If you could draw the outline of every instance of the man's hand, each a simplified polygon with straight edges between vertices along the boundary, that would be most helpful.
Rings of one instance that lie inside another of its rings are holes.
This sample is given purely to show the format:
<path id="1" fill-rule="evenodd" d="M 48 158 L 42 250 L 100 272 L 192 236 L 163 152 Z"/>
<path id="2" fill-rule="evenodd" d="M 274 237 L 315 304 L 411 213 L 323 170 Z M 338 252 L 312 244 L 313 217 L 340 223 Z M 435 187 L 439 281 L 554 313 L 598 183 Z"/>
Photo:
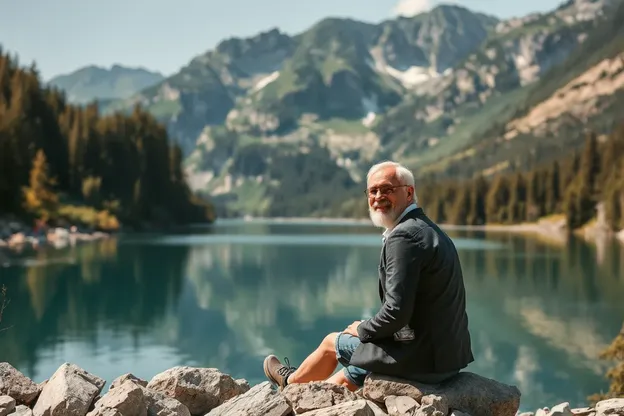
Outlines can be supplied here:
<path id="1" fill-rule="evenodd" d="M 360 324 L 363 321 L 355 321 L 347 327 L 343 332 L 344 333 L 349 334 L 353 336 L 358 337 L 358 334 L 357 329 Z"/>

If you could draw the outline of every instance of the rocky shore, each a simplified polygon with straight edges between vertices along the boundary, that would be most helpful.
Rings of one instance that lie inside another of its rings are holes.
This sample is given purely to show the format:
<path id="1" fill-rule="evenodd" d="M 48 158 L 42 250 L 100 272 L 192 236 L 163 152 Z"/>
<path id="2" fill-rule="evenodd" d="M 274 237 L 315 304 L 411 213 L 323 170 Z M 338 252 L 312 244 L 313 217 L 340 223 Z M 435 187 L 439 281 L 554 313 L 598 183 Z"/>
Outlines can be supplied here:
<path id="1" fill-rule="evenodd" d="M 246 380 L 233 378 L 215 368 L 175 367 L 154 376 L 149 382 L 129 374 L 124 374 L 112 381 L 107 391 L 102 391 L 106 381 L 70 363 L 62 364 L 50 378 L 38 385 L 6 362 L 0 364 L 0 416 L 199 416 L 287 416 L 304 414 L 308 416 L 480 416 L 568 416 L 572 415 L 587 416 L 624 415 L 624 398 L 601 401 L 593 408 L 571 409 L 568 403 L 562 403 L 550 409 L 539 409 L 534 413 L 518 413 L 521 394 L 517 388 L 466 371 L 443 385 L 424 385 L 374 374 L 368 377 L 363 388 L 354 393 L 341 386 L 324 383 L 292 384 L 281 391 L 275 390 L 267 381 L 251 387 Z"/>
<path id="2" fill-rule="evenodd" d="M 45 245 L 49 245 L 57 248 L 61 248 L 70 245 L 74 245 L 79 242 L 84 242 L 97 240 L 107 238 L 109 234 L 97 231 L 79 229 L 75 226 L 61 227 L 42 227 L 38 229 L 34 229 L 15 219 L 0 219 L 0 249 L 5 248 L 16 250 L 20 250 L 26 247 L 31 247 L 36 248 Z"/>

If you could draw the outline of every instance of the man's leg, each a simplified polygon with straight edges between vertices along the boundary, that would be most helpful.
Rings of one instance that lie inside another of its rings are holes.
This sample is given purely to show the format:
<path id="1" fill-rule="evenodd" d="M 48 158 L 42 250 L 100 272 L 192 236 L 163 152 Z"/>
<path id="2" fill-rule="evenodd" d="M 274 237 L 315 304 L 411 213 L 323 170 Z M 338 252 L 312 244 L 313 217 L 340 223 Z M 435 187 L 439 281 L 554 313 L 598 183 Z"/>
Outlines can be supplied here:
<path id="1" fill-rule="evenodd" d="M 304 383 L 312 381 L 322 381 L 326 379 L 333 373 L 337 366 L 338 362 L 336 351 L 335 341 L 338 333 L 331 333 L 325 337 L 316 350 L 305 359 L 299 368 L 290 367 L 289 365 L 284 366 L 274 355 L 268 356 L 264 362 L 264 368 L 265 374 L 269 380 L 280 387 L 284 387 L 289 383 Z"/>

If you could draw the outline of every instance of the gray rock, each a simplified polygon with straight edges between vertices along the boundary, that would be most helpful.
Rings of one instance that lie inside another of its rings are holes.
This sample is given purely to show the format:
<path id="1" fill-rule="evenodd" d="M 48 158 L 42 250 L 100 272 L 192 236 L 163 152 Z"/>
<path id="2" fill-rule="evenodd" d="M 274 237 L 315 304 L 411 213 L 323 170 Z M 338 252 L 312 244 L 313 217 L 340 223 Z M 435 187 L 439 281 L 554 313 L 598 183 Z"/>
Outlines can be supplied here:
<path id="1" fill-rule="evenodd" d="M 535 416 L 548 416 L 549 412 L 549 409 L 547 408 L 539 408 L 541 409 L 537 409 L 535 413 Z"/>
<path id="2" fill-rule="evenodd" d="M 234 397 L 223 404 L 211 410 L 206 416 L 289 416 L 294 414 L 292 409 L 284 397 L 273 390 L 269 382 L 264 382 L 255 386 L 245 393 Z"/>
<path id="3" fill-rule="evenodd" d="M 517 415 L 518 416 L 535 416 L 534 412 L 524 412 Z"/>
<path id="4" fill-rule="evenodd" d="M 568 402 L 564 402 L 553 407 L 548 414 L 550 416 L 573 416 L 573 413 L 572 413 Z"/>
<path id="5" fill-rule="evenodd" d="M 153 377 L 148 384 L 147 388 L 164 394 L 177 400 L 186 406 L 192 415 L 202 415 L 217 407 L 226 401 L 249 390 L 249 384 L 243 380 L 236 380 L 214 368 L 199 368 L 184 366 L 178 366 L 165 371 Z"/>
<path id="6" fill-rule="evenodd" d="M 420 406 L 418 402 L 412 398 L 407 396 L 389 396 L 385 398 L 385 405 L 387 409 L 389 416 L 411 416 L 418 407 Z"/>
<path id="7" fill-rule="evenodd" d="M 88 411 L 94 399 L 101 391 L 105 383 L 103 379 L 93 375 L 73 364 L 66 363 L 61 365 L 45 385 L 33 409 L 34 416 L 53 416 L 57 415 L 68 416 L 84 416 Z"/>
<path id="8" fill-rule="evenodd" d="M 131 380 L 127 380 L 122 384 L 117 386 L 116 388 L 112 389 L 99 400 L 97 401 L 93 410 L 86 415 L 89 416 L 95 416 L 112 413 L 109 410 L 114 410 L 125 416 L 147 416 L 147 406 L 144 399 L 144 395 L 141 386 L 135 383 Z"/>
<path id="9" fill-rule="evenodd" d="M 374 416 L 388 416 L 388 413 L 374 402 L 367 400 L 366 401 L 366 402 L 373 412 Z M 358 400 L 360 400 L 359 397 Z"/>
<path id="10" fill-rule="evenodd" d="M 125 381 L 129 380 L 143 387 L 147 387 L 148 382 L 144 380 L 137 377 L 130 373 L 126 373 L 119 377 L 114 380 L 113 381 L 110 386 L 109 389 L 110 390 L 122 385 Z"/>
<path id="11" fill-rule="evenodd" d="M 31 405 L 37 398 L 41 390 L 39 386 L 8 363 L 3 361 L 0 365 L 0 395 L 7 395 L 15 399 L 17 404 Z"/>
<path id="12" fill-rule="evenodd" d="M 366 400 L 360 400 L 341 403 L 334 406 L 303 413 L 307 416 L 375 416 L 373 409 L 368 404 Z"/>
<path id="13" fill-rule="evenodd" d="M 428 404 L 427 405 L 423 405 L 416 410 L 414 414 L 414 416 L 446 416 L 446 414 L 439 411 L 434 405 Z"/>
<path id="14" fill-rule="evenodd" d="M 143 394 L 144 401 L 147 407 L 147 416 L 192 416 L 186 406 L 177 400 L 159 392 L 148 389 L 137 384 L 141 390 Z M 111 413 L 109 416 L 114 416 Z"/>
<path id="15" fill-rule="evenodd" d="M 468 414 L 457 410 L 453 410 L 449 415 L 450 416 L 472 416 Z M 531 416 L 533 416 L 532 414 Z"/>
<path id="16" fill-rule="evenodd" d="M 446 416 L 448 414 L 449 410 L 448 402 L 445 396 L 432 395 L 422 396 L 421 403 L 422 406 L 430 405 L 431 406 L 441 413 Z"/>
<path id="17" fill-rule="evenodd" d="M 614 398 L 612 399 L 602 400 L 595 405 L 596 416 L 611 415 L 624 415 L 624 398 Z"/>
<path id="18" fill-rule="evenodd" d="M 518 411 L 521 394 L 517 387 L 504 384 L 478 375 L 470 372 L 462 372 L 446 382 L 436 385 L 427 385 L 407 380 L 376 374 L 369 375 L 366 379 L 364 387 L 364 394 L 368 399 L 380 403 L 384 403 L 384 398 L 391 395 L 398 396 L 408 396 L 420 402 L 423 396 L 431 394 L 446 397 L 449 408 L 459 410 L 472 415 L 487 416 L 500 416 L 515 415 Z"/>
<path id="19" fill-rule="evenodd" d="M 24 405 L 18 405 L 15 409 L 14 413 L 11 414 L 11 416 L 33 416 L 33 414 L 32 409 Z"/>
<path id="20" fill-rule="evenodd" d="M 5 416 L 14 411 L 16 403 L 15 399 L 9 396 L 0 396 L 0 416 Z"/>
<path id="21" fill-rule="evenodd" d="M 304 413 L 310 411 L 333 406 L 341 403 L 358 400 L 357 395 L 346 388 L 332 383 L 316 382 L 314 383 L 303 383 L 291 384 L 284 388 L 281 393 L 292 408 L 298 414 Z"/>

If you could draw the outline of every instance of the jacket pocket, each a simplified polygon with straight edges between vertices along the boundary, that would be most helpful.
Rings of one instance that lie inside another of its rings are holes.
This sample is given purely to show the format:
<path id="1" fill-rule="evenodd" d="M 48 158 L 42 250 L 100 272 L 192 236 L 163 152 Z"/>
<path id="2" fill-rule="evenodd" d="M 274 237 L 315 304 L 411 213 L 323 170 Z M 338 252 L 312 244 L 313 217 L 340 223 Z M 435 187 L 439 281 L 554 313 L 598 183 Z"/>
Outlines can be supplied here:
<path id="1" fill-rule="evenodd" d="M 398 331 L 393 334 L 393 337 L 395 341 L 411 341 L 415 339 L 415 334 L 414 330 L 409 327 L 409 325 L 407 325 Z"/>

